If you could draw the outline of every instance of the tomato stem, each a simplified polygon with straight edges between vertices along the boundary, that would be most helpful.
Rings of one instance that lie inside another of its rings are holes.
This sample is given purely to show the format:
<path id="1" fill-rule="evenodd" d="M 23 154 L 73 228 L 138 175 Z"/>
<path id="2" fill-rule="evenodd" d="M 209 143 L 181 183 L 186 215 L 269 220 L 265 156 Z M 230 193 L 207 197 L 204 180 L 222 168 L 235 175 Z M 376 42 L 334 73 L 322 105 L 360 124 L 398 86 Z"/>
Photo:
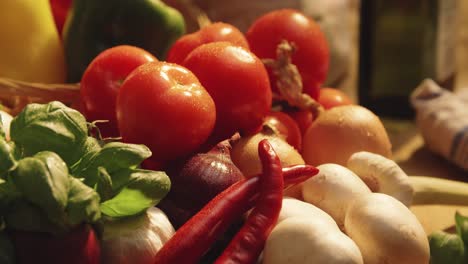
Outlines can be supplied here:
<path id="1" fill-rule="evenodd" d="M 284 100 L 291 106 L 299 108 L 303 110 L 308 110 L 312 112 L 314 116 L 318 116 L 324 109 L 318 102 L 307 94 L 303 92 L 303 87 L 301 75 L 296 65 L 293 64 L 291 58 L 292 54 L 296 51 L 296 46 L 292 43 L 286 40 L 282 40 L 277 47 L 276 53 L 277 59 L 263 59 L 262 61 L 266 67 L 270 68 L 276 79 L 276 83 L 279 93 L 274 95 L 275 100 Z"/>

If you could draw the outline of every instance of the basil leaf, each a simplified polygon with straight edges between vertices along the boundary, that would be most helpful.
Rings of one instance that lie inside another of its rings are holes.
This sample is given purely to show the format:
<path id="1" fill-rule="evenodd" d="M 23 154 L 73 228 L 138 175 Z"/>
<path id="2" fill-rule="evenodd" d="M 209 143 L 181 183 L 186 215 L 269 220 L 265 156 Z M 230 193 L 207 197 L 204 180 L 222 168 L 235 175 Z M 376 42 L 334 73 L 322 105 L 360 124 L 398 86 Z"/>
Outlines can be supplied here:
<path id="1" fill-rule="evenodd" d="M 21 195 L 13 184 L 2 179 L 0 179 L 0 216 L 6 215 L 5 214 L 5 213 L 9 208 L 12 202 L 13 202 L 21 197 Z"/>
<path id="2" fill-rule="evenodd" d="M 5 139 L 0 137 L 0 178 L 1 178 L 5 177 L 6 173 L 16 164 L 16 162 L 12 145 L 8 143 Z"/>
<path id="3" fill-rule="evenodd" d="M 443 231 L 436 231 L 429 236 L 429 242 L 431 255 L 430 262 L 432 264 L 444 264 L 448 263 L 455 264 L 466 264 L 466 254 L 463 241 L 459 236 L 455 234 L 451 234 Z"/>
<path id="4" fill-rule="evenodd" d="M 77 177 L 82 174 L 82 172 L 92 158 L 98 153 L 101 148 L 99 141 L 96 138 L 88 136 L 84 143 L 83 144 L 80 149 L 80 153 L 82 153 L 82 157 L 74 164 L 70 166 L 70 170 L 71 174 L 76 176 Z"/>
<path id="5" fill-rule="evenodd" d="M 102 213 L 108 216 L 119 218 L 134 215 L 140 213 L 157 204 L 166 196 L 170 189 L 170 180 L 166 173 L 155 171 L 133 169 L 128 169 L 120 171 L 114 175 L 115 179 L 114 191 L 119 193 L 115 197 L 100 204 Z"/>
<path id="6" fill-rule="evenodd" d="M 25 158 L 19 161 L 17 167 L 12 173 L 12 180 L 17 188 L 28 201 L 40 207 L 50 218 L 54 223 L 60 223 L 64 221 L 64 211 L 68 200 L 69 184 L 69 177 L 67 165 L 63 161 L 57 154 L 47 151 L 37 153 L 34 157 Z"/>
<path id="7" fill-rule="evenodd" d="M 468 249 L 468 217 L 462 215 L 458 212 L 456 212 L 455 217 L 456 229 L 458 234 L 462 239 Z"/>
<path id="8" fill-rule="evenodd" d="M 101 198 L 101 201 L 105 201 L 109 199 L 113 196 L 112 181 L 111 177 L 105 168 L 99 166 L 98 171 L 98 181 L 96 186 L 96 190 Z"/>
<path id="9" fill-rule="evenodd" d="M 68 195 L 68 204 L 66 209 L 68 216 L 69 223 L 73 226 L 77 225 L 83 222 L 87 222 L 90 223 L 95 222 L 100 219 L 101 215 L 99 205 L 100 199 L 98 194 L 93 189 L 86 185 L 78 179 L 70 177 L 70 191 Z"/>
<path id="10" fill-rule="evenodd" d="M 5 264 L 12 264 L 16 263 L 15 261 L 14 252 L 14 248 L 12 243 L 6 233 L 2 232 L 0 232 L 0 263 Z"/>
<path id="11" fill-rule="evenodd" d="M 85 141 L 81 148 L 81 152 L 84 154 L 91 152 L 97 152 L 101 149 L 101 145 L 99 140 L 93 137 L 89 136 L 88 136 Z"/>
<path id="12" fill-rule="evenodd" d="M 14 204 L 14 208 L 6 214 L 4 219 L 7 227 L 13 229 L 36 232 L 40 232 L 57 233 L 66 232 L 67 228 L 63 225 L 58 225 L 51 222 L 43 210 L 36 206 L 24 200 L 20 200 Z"/>
<path id="13" fill-rule="evenodd" d="M 151 151 L 146 146 L 137 144 L 130 144 L 119 142 L 112 142 L 105 145 L 97 152 L 91 155 L 87 155 L 73 171 L 73 175 L 85 178 L 85 183 L 89 186 L 93 186 L 97 183 L 98 177 L 98 167 L 104 167 L 111 176 L 114 172 L 124 168 L 128 168 L 139 165 L 142 161 L 151 156 Z"/>
<path id="14" fill-rule="evenodd" d="M 10 134 L 11 139 L 21 148 L 25 156 L 30 156 L 42 151 L 52 151 L 58 154 L 68 165 L 73 165 L 83 154 L 77 151 L 86 139 L 88 131 L 86 121 L 83 115 L 77 111 L 64 105 L 63 103 L 55 101 L 47 104 L 28 104 L 18 116 L 13 119 L 11 123 Z"/>

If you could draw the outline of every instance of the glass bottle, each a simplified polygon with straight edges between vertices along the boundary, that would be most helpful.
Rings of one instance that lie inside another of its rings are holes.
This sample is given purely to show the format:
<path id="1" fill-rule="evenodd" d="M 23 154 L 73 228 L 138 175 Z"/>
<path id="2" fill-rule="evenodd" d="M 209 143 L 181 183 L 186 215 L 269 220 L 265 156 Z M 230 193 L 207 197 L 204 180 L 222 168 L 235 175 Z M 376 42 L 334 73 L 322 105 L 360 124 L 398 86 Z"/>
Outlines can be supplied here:
<path id="1" fill-rule="evenodd" d="M 455 54 L 456 40 L 457 0 L 392 0 L 361 0 L 359 64 L 359 86 L 358 91 L 359 103 L 379 115 L 391 117 L 408 119 L 414 117 L 414 112 L 409 102 L 409 95 L 424 78 L 431 78 L 447 89 L 452 89 L 456 72 Z"/>

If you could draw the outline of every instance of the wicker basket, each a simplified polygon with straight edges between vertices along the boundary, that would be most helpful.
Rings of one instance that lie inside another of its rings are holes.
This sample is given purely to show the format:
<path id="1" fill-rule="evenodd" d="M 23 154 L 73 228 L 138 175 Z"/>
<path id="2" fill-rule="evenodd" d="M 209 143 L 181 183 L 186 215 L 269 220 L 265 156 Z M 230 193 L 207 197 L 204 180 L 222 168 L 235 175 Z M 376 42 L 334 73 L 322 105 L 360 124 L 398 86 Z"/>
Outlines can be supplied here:
<path id="1" fill-rule="evenodd" d="M 15 80 L 7 78 L 0 78 L 0 101 L 3 106 L 3 110 L 15 116 L 26 104 L 34 102 L 41 103 L 57 100 L 69 105 L 72 105 L 78 102 L 79 96 L 79 83 L 71 84 L 55 84 L 33 83 Z"/>

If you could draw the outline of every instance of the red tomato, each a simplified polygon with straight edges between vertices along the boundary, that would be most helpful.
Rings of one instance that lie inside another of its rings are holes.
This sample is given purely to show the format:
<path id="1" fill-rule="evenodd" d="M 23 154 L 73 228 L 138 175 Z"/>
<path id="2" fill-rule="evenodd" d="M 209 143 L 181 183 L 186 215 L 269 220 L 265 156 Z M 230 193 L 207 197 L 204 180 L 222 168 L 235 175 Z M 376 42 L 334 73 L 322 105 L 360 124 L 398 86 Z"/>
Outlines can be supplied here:
<path id="1" fill-rule="evenodd" d="M 205 141 L 211 133 L 215 124 L 216 112 L 213 100 L 192 72 L 180 65 L 164 62 L 151 62 L 143 65 L 134 70 L 123 83 L 118 94 L 116 107 L 119 129 L 124 142 L 144 144 L 150 148 L 153 154 L 151 159 L 157 164 L 163 163 L 183 158 L 199 148 Z"/>
<path id="2" fill-rule="evenodd" d="M 293 109 L 289 110 L 284 111 L 295 121 L 299 128 L 301 132 L 301 135 L 304 135 L 307 129 L 312 123 L 315 117 L 313 115 L 309 110 L 304 110 Z"/>
<path id="3" fill-rule="evenodd" d="M 183 64 L 195 74 L 214 100 L 216 107 L 216 122 L 213 134 L 210 139 L 210 143 L 216 143 L 224 139 L 231 137 L 235 132 L 239 132 L 243 135 L 255 133 L 261 126 L 265 117 L 270 111 L 272 100 L 272 96 L 267 73 L 262 61 L 252 53 L 244 48 L 232 44 L 227 42 L 214 42 L 199 46 L 190 53 Z"/>
<path id="4" fill-rule="evenodd" d="M 80 97 L 81 97 L 83 113 L 89 121 L 100 120 L 108 120 L 108 123 L 99 123 L 98 126 L 104 136 L 119 136 L 115 112 L 117 93 L 124 79 L 135 69 L 139 66 L 145 63 L 158 60 L 152 54 L 140 48 L 132 46 L 120 45 L 106 50 L 97 55 L 89 65 L 83 75 L 80 85 Z"/>
<path id="5" fill-rule="evenodd" d="M 300 151 L 302 144 L 302 135 L 298 125 L 290 116 L 285 113 L 281 112 L 272 112 L 265 118 L 265 123 L 273 127 L 279 134 L 283 136 L 288 143 L 299 151 Z"/>
<path id="6" fill-rule="evenodd" d="M 322 88 L 321 90 L 320 88 L 320 93 L 318 101 L 325 109 L 329 109 L 336 106 L 353 104 L 352 100 L 343 92 L 340 90 L 333 88 Z"/>
<path id="7" fill-rule="evenodd" d="M 231 43 L 248 49 L 248 43 L 245 37 L 241 31 L 232 25 L 220 22 L 218 22 L 205 26 L 196 32 L 189 34 L 187 34 L 178 39 L 171 47 L 168 53 L 167 61 L 179 64 L 181 64 L 190 52 L 197 47 L 203 44 L 220 41 L 226 41 Z"/>
<path id="8" fill-rule="evenodd" d="M 297 49 L 292 56 L 292 63 L 297 66 L 302 78 L 303 84 L 303 91 L 309 94 L 312 98 L 317 99 L 319 86 L 325 79 L 328 71 L 329 63 L 329 51 L 326 39 L 318 24 L 308 17 L 296 10 L 290 9 L 280 9 L 269 12 L 255 20 L 247 31 L 246 35 L 251 51 L 261 58 L 276 58 L 276 49 L 279 43 L 283 40 L 287 40 L 295 45 Z M 275 82 L 272 76 L 272 89 L 275 90 Z"/>

